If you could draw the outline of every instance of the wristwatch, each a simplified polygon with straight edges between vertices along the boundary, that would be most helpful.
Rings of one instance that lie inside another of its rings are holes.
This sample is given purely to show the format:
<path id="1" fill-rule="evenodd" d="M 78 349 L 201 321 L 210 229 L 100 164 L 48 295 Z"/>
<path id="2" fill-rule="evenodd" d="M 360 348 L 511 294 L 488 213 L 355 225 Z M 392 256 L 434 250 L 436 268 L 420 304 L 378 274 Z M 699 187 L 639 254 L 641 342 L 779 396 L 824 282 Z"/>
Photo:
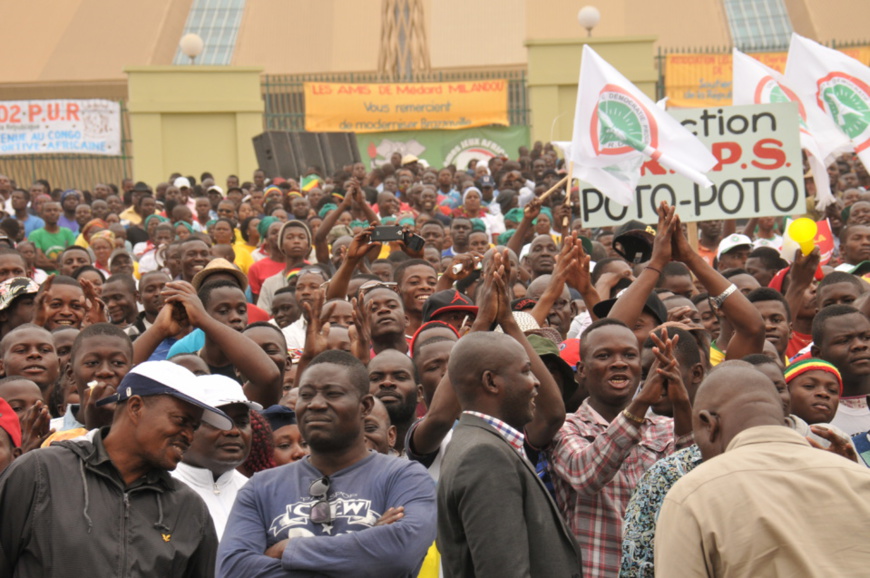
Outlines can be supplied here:
<path id="1" fill-rule="evenodd" d="M 732 294 L 737 291 L 737 287 L 732 283 L 719 295 L 710 299 L 710 304 L 716 313 L 722 306 L 725 300 Z"/>

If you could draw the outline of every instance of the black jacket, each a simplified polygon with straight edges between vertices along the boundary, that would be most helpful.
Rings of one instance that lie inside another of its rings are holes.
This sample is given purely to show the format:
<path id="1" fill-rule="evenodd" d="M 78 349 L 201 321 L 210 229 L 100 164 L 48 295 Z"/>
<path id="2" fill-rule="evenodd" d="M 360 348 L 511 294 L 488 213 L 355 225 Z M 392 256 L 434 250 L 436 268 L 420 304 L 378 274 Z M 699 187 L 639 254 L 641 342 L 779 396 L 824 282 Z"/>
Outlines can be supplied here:
<path id="1" fill-rule="evenodd" d="M 0 576 L 32 576 L 81 578 L 86 576 L 213 577 L 217 548 L 215 530 L 206 506 L 195 492 L 162 470 L 154 470 L 127 487 L 111 461 L 102 440 L 109 428 L 104 428 L 89 441 L 63 441 L 46 448 L 29 452 L 14 462 L 0 478 Z"/>

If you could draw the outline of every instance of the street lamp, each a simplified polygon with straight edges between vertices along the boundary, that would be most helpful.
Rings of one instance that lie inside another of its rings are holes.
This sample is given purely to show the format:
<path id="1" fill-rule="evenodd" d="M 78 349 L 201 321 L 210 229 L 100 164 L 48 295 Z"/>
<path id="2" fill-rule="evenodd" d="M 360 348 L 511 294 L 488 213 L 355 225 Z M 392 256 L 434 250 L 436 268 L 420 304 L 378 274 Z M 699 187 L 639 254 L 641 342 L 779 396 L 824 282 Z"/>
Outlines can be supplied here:
<path id="1" fill-rule="evenodd" d="M 577 18 L 580 25 L 587 30 L 589 38 L 591 37 L 593 28 L 600 22 L 600 12 L 595 6 L 583 6 L 578 13 Z"/>
<path id="2" fill-rule="evenodd" d="M 184 54 L 190 58 L 191 64 L 194 64 L 195 58 L 202 53 L 204 45 L 202 38 L 197 33 L 188 33 L 182 37 L 179 43 L 179 46 L 183 54 Z"/>

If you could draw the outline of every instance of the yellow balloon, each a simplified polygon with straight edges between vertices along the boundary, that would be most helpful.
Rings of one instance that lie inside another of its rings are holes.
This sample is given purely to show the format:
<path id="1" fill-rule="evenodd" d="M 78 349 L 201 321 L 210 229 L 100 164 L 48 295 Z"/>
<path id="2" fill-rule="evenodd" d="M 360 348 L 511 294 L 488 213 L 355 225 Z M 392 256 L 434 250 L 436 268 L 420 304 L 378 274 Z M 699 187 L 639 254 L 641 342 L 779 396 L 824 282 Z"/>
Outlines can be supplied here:
<path id="1" fill-rule="evenodd" d="M 806 256 L 812 252 L 815 247 L 815 243 L 813 239 L 803 242 L 799 244 L 803 255 Z"/>
<path id="2" fill-rule="evenodd" d="M 788 235 L 799 244 L 813 240 L 817 232 L 817 223 L 811 219 L 805 217 L 797 219 L 790 224 L 788 230 Z"/>

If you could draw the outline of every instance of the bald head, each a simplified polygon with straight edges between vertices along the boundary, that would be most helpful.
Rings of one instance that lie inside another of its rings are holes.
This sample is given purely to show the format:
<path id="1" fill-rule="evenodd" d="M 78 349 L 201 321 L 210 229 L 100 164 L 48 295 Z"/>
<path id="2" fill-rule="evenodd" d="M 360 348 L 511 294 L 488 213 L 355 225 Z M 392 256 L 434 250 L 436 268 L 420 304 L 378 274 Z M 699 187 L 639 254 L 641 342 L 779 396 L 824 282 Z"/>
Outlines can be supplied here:
<path id="1" fill-rule="evenodd" d="M 743 431 L 752 427 L 771 425 L 785 426 L 781 400 L 771 379 L 751 365 L 742 361 L 729 361 L 720 364 L 711 371 L 698 390 L 693 407 L 693 427 L 695 439 L 706 461 L 724 452 L 733 438 Z"/>
<path id="2" fill-rule="evenodd" d="M 448 364 L 448 376 L 463 409 L 480 409 L 479 405 L 486 392 L 486 384 L 492 379 L 492 375 L 504 370 L 512 360 L 526 356 L 525 350 L 512 338 L 502 333 L 490 332 L 476 332 L 467 335 L 459 340 L 452 350 Z"/>

